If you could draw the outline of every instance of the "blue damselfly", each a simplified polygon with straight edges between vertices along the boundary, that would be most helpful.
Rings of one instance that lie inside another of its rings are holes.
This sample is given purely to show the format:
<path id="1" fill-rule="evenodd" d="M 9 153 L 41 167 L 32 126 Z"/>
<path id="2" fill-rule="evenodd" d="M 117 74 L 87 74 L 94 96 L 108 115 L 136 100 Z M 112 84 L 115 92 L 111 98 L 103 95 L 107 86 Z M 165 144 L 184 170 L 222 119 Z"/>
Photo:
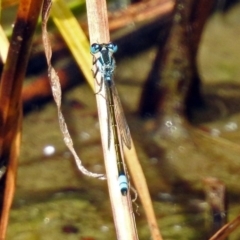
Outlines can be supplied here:
<path id="1" fill-rule="evenodd" d="M 131 147 L 131 138 L 130 131 L 128 126 L 124 115 L 119 97 L 113 80 L 113 76 L 115 67 L 115 61 L 113 57 L 113 53 L 117 52 L 117 45 L 112 43 L 104 44 L 99 44 L 95 43 L 91 45 L 91 52 L 94 56 L 94 60 L 93 64 L 97 66 L 94 75 L 95 79 L 98 72 L 102 73 L 101 74 L 101 81 L 96 83 L 101 87 L 98 93 L 104 88 L 106 92 L 106 97 L 108 116 L 108 147 L 110 147 L 111 142 L 111 138 L 110 129 L 112 129 L 113 136 L 113 140 L 116 154 L 118 171 L 118 179 L 119 185 L 122 195 L 126 195 L 128 190 L 128 182 L 125 169 L 123 158 L 122 144 L 124 143 L 129 150 Z"/>

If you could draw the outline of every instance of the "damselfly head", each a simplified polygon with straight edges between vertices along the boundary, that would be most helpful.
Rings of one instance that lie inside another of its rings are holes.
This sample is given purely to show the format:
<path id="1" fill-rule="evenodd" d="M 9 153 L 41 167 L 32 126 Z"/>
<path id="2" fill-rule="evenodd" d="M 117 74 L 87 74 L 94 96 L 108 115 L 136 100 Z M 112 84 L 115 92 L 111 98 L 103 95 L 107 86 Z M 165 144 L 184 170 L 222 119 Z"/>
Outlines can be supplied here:
<path id="1" fill-rule="evenodd" d="M 103 50 L 107 50 L 111 52 L 111 53 L 115 53 L 116 52 L 118 48 L 116 44 L 112 43 L 105 44 L 101 44 L 93 43 L 90 48 L 90 52 L 93 54 L 95 54 L 102 51 Z"/>

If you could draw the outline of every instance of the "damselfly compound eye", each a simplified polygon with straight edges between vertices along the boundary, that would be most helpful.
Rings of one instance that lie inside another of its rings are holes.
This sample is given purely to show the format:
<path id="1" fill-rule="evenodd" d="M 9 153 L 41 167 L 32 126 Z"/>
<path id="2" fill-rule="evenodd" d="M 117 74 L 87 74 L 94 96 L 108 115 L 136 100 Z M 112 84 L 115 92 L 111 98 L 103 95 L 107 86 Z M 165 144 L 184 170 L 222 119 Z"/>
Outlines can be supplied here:
<path id="1" fill-rule="evenodd" d="M 114 53 L 116 52 L 118 48 L 116 44 L 112 43 L 109 43 L 107 46 L 110 51 Z"/>
<path id="2" fill-rule="evenodd" d="M 101 51 L 101 45 L 96 43 L 92 44 L 90 48 L 90 52 L 93 54 L 95 54 L 100 51 Z"/>

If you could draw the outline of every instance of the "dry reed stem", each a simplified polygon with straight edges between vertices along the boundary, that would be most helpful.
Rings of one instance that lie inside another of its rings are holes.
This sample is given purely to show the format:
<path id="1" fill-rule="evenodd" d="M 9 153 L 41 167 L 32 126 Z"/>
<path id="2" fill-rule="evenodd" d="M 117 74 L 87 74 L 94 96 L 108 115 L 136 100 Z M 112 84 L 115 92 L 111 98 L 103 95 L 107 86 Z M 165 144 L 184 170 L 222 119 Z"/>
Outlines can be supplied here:
<path id="1" fill-rule="evenodd" d="M 6 179 L 3 178 L 1 183 L 4 187 L 2 191 L 4 191 L 3 203 L 2 207 L 0 229 L 0 240 L 5 239 L 8 217 L 15 189 L 17 165 L 19 154 L 21 130 L 22 112 L 21 96 L 23 83 L 30 52 L 32 40 L 36 26 L 42 3 L 42 1 L 34 0 L 21 0 L 18 10 L 16 21 L 14 27 L 9 49 L 5 66 L 4 67 L 1 79 L 0 92 L 0 111 L 1 115 L 0 138 L 0 149 L 1 167 L 5 165 L 7 169 L 6 174 Z"/>
<path id="2" fill-rule="evenodd" d="M 240 215 L 238 216 L 230 222 L 225 225 L 208 240 L 223 240 L 227 238 L 232 232 L 240 226 Z"/>
<path id="3" fill-rule="evenodd" d="M 128 164 L 128 168 L 130 172 L 135 185 L 146 215 L 151 234 L 152 239 L 155 240 L 163 240 L 161 233 L 158 226 L 156 218 L 151 199 L 148 189 L 147 183 L 144 175 L 143 170 L 139 162 L 134 144 L 132 142 L 132 148 L 129 150 L 125 147 L 126 159 Z"/>
<path id="4" fill-rule="evenodd" d="M 118 240 L 127 240 L 138 239 L 135 225 L 135 221 L 134 216 L 132 210 L 132 205 L 130 195 L 129 193 L 127 197 L 121 195 L 120 190 L 118 186 L 118 174 L 116 160 L 116 155 L 113 143 L 108 150 L 108 142 L 107 113 L 106 98 L 104 88 L 101 94 L 96 94 L 99 118 L 100 127 L 102 142 L 105 163 L 108 183 L 109 191 L 113 214 L 117 237 Z M 90 43 L 106 43 L 110 42 L 107 9 L 106 2 L 103 0 L 86 0 L 89 29 Z M 99 74 L 95 77 L 98 78 L 95 82 L 95 89 L 98 89 L 99 87 L 96 81 L 101 82 L 101 74 Z M 110 138 L 113 139 L 113 136 Z"/>

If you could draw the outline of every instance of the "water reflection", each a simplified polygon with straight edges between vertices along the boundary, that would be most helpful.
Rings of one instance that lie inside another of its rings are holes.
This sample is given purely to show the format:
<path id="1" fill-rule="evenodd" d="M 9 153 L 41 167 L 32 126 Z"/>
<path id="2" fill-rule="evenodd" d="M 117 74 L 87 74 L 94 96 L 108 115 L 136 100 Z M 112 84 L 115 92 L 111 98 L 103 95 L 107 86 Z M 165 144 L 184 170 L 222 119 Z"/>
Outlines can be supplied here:
<path id="1" fill-rule="evenodd" d="M 54 154 L 56 150 L 54 146 L 52 145 L 47 145 L 49 146 L 45 146 L 43 150 L 44 155 L 46 156 L 50 156 Z"/>

